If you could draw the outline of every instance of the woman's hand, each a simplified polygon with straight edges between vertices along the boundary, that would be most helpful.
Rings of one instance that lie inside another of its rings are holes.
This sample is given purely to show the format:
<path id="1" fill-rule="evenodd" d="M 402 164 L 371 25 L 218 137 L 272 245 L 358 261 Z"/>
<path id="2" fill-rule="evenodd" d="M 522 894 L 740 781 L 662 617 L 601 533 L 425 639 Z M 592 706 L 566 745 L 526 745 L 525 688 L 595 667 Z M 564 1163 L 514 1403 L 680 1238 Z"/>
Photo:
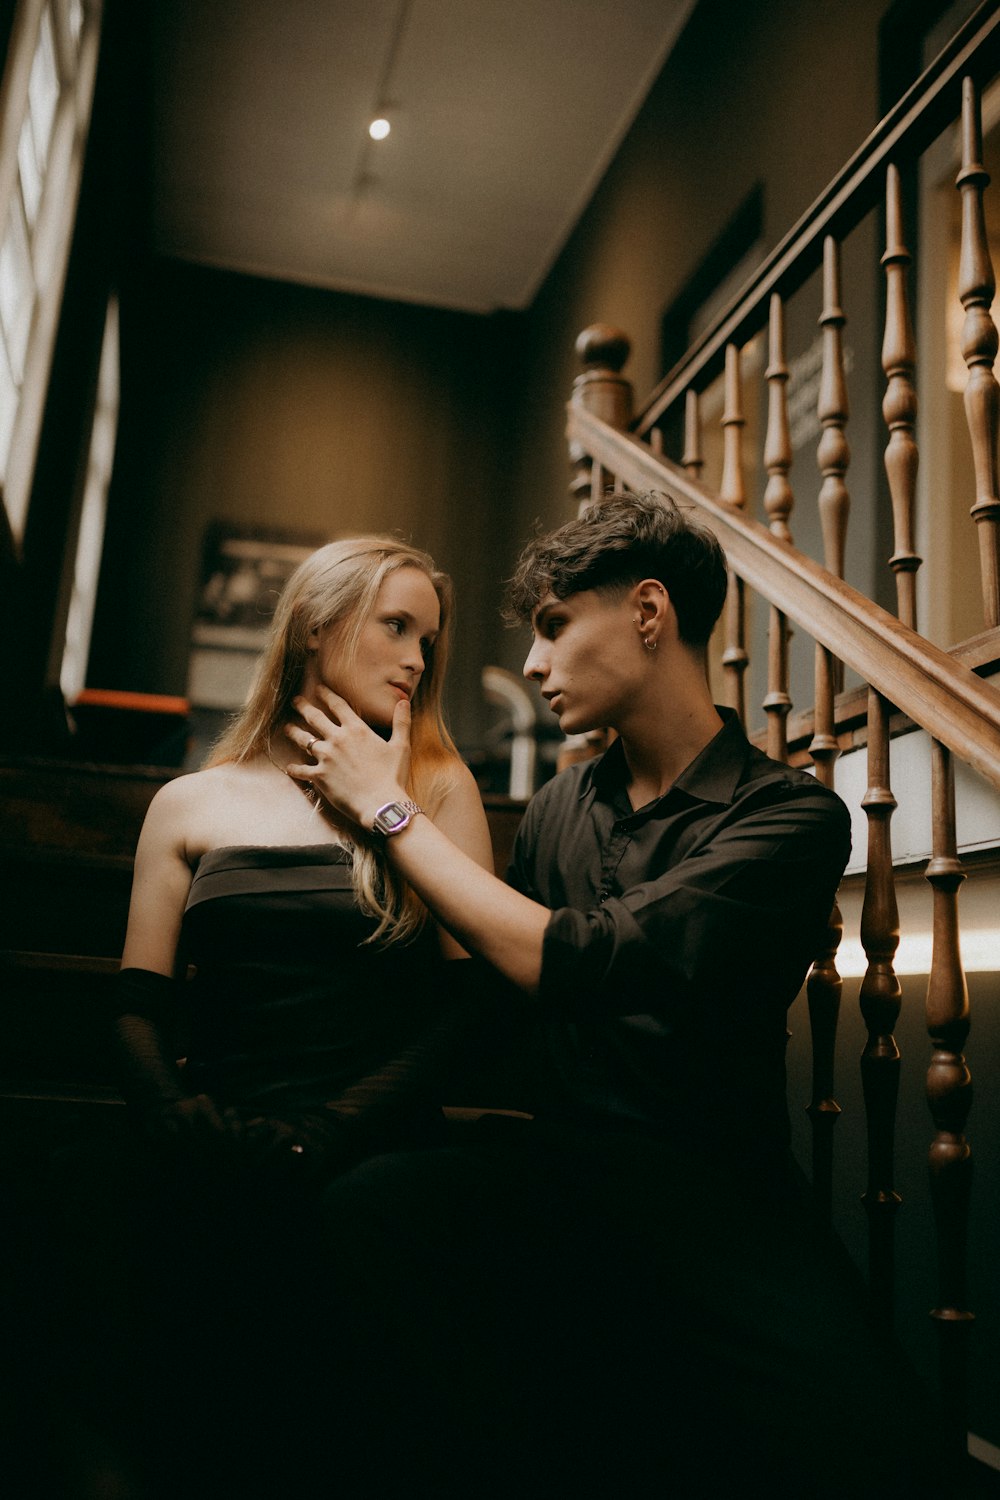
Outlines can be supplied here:
<path id="1" fill-rule="evenodd" d="M 299 697 L 293 703 L 306 728 L 293 724 L 285 725 L 285 734 L 313 760 L 287 766 L 289 776 L 313 785 L 330 805 L 360 827 L 370 831 L 376 811 L 389 801 L 405 800 L 410 764 L 410 704 L 402 699 L 394 711 L 391 739 L 387 741 L 370 728 L 353 710 L 345 700 L 323 685 L 316 692 L 324 708 Z"/>
<path id="2" fill-rule="evenodd" d="M 203 1093 L 193 1096 L 187 1096 L 146 1107 L 141 1114 L 142 1128 L 147 1136 L 162 1146 L 197 1149 L 199 1145 L 218 1143 L 224 1131 L 223 1121 L 210 1097 Z"/>
<path id="3" fill-rule="evenodd" d="M 286 1118 L 265 1116 L 247 1108 L 229 1107 L 224 1112 L 223 1121 L 227 1142 L 229 1164 L 242 1174 L 262 1183 L 282 1184 L 331 1175 L 349 1165 L 348 1137 L 343 1124 L 331 1111 L 320 1108 L 292 1113 Z"/>

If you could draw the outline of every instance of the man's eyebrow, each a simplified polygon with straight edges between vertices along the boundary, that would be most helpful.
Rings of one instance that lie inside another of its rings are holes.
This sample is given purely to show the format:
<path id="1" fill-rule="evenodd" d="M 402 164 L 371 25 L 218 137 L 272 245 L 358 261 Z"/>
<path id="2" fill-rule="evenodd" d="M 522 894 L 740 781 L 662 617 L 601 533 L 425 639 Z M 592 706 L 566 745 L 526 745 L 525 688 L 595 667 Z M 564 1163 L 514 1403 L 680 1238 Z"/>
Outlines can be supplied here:
<path id="1" fill-rule="evenodd" d="M 563 597 L 557 595 L 550 589 L 535 606 L 531 616 L 532 623 L 544 620 L 552 611 L 560 609 L 565 605 L 566 601 Z"/>

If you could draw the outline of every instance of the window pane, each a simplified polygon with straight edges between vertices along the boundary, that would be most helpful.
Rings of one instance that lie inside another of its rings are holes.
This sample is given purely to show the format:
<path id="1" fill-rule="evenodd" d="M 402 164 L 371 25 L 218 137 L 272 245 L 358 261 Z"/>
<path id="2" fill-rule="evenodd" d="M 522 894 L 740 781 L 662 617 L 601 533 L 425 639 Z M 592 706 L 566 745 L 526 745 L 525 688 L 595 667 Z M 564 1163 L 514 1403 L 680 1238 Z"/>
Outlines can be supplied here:
<path id="1" fill-rule="evenodd" d="M 78 48 L 83 22 L 83 8 L 81 0 L 69 0 L 67 8 L 67 15 L 69 30 L 74 43 Z"/>
<path id="2" fill-rule="evenodd" d="M 22 125 L 18 143 L 18 164 L 24 207 L 28 225 L 34 226 L 41 194 L 42 182 L 35 153 L 33 134 L 30 121 L 26 118 Z"/>
<path id="3" fill-rule="evenodd" d="M 28 115 L 34 137 L 37 160 L 41 165 L 46 161 L 59 92 L 59 82 L 56 64 L 50 14 L 47 8 L 42 17 L 37 45 L 30 74 Z"/>
<path id="4" fill-rule="evenodd" d="M 11 374 L 3 342 L 0 339 L 0 478 L 5 474 L 14 422 L 16 416 L 19 398 L 19 392 Z"/>
<path id="5" fill-rule="evenodd" d="M 99 370 L 97 399 L 88 465 L 60 681 L 64 696 L 69 703 L 75 701 L 84 685 L 103 544 L 108 486 L 111 476 L 116 436 L 119 398 L 118 315 L 117 302 L 112 299 L 108 309 Z"/>
<path id="6" fill-rule="evenodd" d="M 0 252 L 0 320 L 15 380 L 20 381 L 23 374 L 23 365 L 34 302 L 34 287 L 26 233 L 20 201 L 16 196 L 12 203 L 7 229 Z"/>

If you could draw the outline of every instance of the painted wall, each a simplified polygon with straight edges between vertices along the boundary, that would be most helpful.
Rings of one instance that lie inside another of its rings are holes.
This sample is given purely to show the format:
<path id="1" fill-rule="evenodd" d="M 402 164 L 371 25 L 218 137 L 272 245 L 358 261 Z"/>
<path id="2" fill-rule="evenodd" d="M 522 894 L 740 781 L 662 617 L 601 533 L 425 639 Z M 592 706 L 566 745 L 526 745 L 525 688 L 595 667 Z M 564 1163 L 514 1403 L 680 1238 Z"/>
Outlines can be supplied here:
<path id="1" fill-rule="evenodd" d="M 458 584 L 457 648 L 451 688 L 451 717 L 462 743 L 475 745 L 484 715 L 477 675 L 496 650 L 502 463 L 507 437 L 502 399 L 508 319 L 487 319 L 280 284 L 156 259 L 134 276 L 122 295 L 122 413 L 89 681 L 94 685 L 183 694 L 205 528 L 215 522 L 316 533 L 320 539 L 357 531 L 395 531 L 429 550 Z"/>

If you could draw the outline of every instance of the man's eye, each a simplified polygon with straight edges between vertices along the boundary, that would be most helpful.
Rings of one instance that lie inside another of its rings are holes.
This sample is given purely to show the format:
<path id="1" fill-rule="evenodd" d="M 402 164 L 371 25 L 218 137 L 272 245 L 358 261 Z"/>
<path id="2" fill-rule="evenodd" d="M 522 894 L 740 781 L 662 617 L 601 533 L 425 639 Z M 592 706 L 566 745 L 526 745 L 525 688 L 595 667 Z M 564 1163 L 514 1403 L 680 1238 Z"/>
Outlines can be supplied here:
<path id="1" fill-rule="evenodd" d="M 546 634 L 551 638 L 555 636 L 562 627 L 565 621 L 558 617 L 550 617 L 546 623 Z"/>

